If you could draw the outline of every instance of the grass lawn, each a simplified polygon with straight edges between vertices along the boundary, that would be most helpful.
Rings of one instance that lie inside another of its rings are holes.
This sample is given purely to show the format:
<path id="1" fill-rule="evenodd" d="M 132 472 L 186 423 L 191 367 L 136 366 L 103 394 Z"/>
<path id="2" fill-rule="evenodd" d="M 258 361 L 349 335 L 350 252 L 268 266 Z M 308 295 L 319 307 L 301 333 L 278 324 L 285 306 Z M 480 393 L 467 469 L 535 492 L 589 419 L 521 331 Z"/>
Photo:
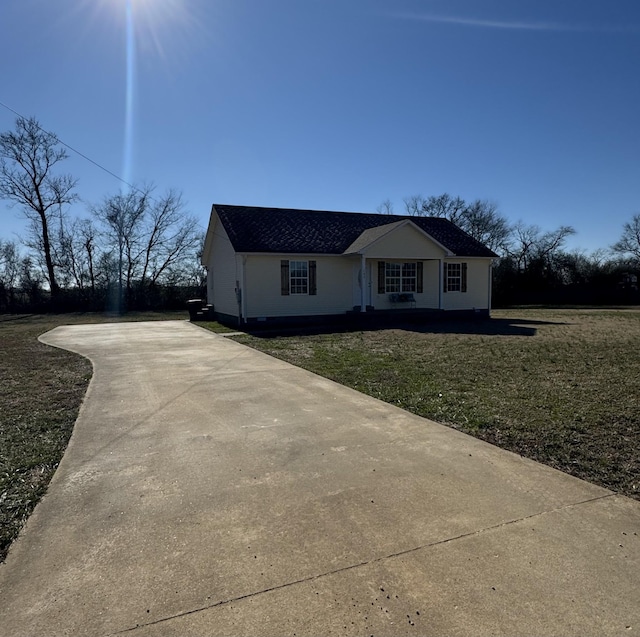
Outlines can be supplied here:
<path id="1" fill-rule="evenodd" d="M 133 313 L 120 317 L 115 317 L 95 314 L 39 315 L 22 316 L 6 315 L 0 316 L 0 562 L 4 560 L 10 544 L 43 494 L 65 450 L 92 372 L 91 363 L 81 356 L 41 344 L 37 339 L 39 335 L 61 325 L 69 324 L 126 321 L 188 319 L 188 312 L 167 313 Z M 227 330 L 221 326 L 211 324 L 213 330 Z"/>
<path id="2" fill-rule="evenodd" d="M 491 321 L 414 326 L 403 329 L 281 336 L 270 334 L 236 337 L 238 341 L 417 414 L 451 426 L 499 446 L 640 500 L 640 309 L 625 310 L 555 309 L 524 309 L 493 311 Z"/>

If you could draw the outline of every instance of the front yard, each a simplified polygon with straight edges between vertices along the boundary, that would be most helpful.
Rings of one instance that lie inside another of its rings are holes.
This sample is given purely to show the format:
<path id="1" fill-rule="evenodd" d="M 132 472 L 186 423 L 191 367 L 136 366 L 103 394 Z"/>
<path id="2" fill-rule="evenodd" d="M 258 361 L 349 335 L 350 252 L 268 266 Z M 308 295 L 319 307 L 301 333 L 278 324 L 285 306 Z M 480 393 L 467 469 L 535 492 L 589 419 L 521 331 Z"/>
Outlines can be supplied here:
<path id="1" fill-rule="evenodd" d="M 525 309 L 493 311 L 491 321 L 414 326 L 405 328 L 298 336 L 236 336 L 239 341 L 409 411 L 456 428 L 497 445 L 639 500 L 640 494 L 640 310 Z"/>

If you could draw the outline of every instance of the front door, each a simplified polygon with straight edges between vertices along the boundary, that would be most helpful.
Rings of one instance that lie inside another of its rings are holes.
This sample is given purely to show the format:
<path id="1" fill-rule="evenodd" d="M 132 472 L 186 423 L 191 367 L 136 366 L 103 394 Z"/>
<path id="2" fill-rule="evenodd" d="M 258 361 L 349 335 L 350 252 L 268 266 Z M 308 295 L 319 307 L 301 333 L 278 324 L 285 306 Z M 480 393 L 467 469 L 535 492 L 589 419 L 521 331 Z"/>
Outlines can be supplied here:
<path id="1" fill-rule="evenodd" d="M 352 275 L 353 282 L 352 286 L 353 292 L 353 306 L 360 306 L 362 302 L 361 289 L 361 261 L 359 260 L 353 264 Z M 372 283 L 371 277 L 372 269 L 371 261 L 366 261 L 365 268 L 366 277 L 365 278 L 365 305 L 372 305 L 372 295 L 371 297 Z"/>

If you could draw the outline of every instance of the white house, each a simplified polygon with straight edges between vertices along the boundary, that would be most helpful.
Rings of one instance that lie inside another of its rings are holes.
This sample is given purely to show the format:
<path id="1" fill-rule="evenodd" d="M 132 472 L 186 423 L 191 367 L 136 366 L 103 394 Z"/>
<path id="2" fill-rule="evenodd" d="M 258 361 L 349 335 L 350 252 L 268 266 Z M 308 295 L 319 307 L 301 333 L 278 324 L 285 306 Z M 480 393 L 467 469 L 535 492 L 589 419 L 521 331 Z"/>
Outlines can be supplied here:
<path id="1" fill-rule="evenodd" d="M 254 207 L 213 204 L 201 262 L 207 269 L 207 300 L 220 320 L 247 323 L 265 321 L 308 320 L 314 317 L 334 318 L 360 312 L 373 313 L 407 311 L 471 312 L 488 314 L 491 306 L 491 266 L 496 254 L 444 218 L 387 215 Z"/>

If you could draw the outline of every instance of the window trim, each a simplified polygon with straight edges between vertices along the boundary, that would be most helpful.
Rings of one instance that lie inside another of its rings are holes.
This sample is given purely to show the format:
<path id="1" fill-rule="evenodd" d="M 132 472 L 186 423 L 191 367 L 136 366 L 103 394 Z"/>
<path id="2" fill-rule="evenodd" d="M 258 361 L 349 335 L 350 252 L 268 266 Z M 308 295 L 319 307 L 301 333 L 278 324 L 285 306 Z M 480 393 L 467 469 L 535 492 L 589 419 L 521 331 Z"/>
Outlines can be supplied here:
<path id="1" fill-rule="evenodd" d="M 448 292 L 460 292 L 462 288 L 462 270 L 461 263 L 447 263 L 447 279 L 446 288 Z"/>
<path id="2" fill-rule="evenodd" d="M 316 271 L 316 261 L 307 259 L 281 259 L 281 295 L 286 296 L 290 295 L 297 296 L 311 296 L 317 294 Z M 299 276 L 300 269 L 292 264 L 305 264 L 305 272 L 304 276 Z M 302 284 L 306 291 L 296 291 Z"/>
<path id="3" fill-rule="evenodd" d="M 423 262 L 418 260 L 406 261 L 393 260 L 395 261 L 378 261 L 378 294 L 401 293 L 417 293 L 419 294 L 423 292 Z M 398 273 L 390 274 L 389 270 L 392 266 Z M 398 282 L 393 284 L 389 283 L 390 279 Z M 411 273 L 407 274 L 408 269 Z"/>
<path id="4" fill-rule="evenodd" d="M 455 292 L 462 293 L 467 293 L 467 276 L 468 264 L 465 262 L 450 262 L 444 263 L 443 274 L 443 293 L 451 293 Z M 455 269 L 459 270 L 456 274 L 451 272 Z"/>
<path id="5" fill-rule="evenodd" d="M 309 291 L 309 266 L 307 260 L 299 260 L 289 260 L 289 289 L 290 295 L 294 295 L 299 296 L 304 295 L 308 295 Z"/>

